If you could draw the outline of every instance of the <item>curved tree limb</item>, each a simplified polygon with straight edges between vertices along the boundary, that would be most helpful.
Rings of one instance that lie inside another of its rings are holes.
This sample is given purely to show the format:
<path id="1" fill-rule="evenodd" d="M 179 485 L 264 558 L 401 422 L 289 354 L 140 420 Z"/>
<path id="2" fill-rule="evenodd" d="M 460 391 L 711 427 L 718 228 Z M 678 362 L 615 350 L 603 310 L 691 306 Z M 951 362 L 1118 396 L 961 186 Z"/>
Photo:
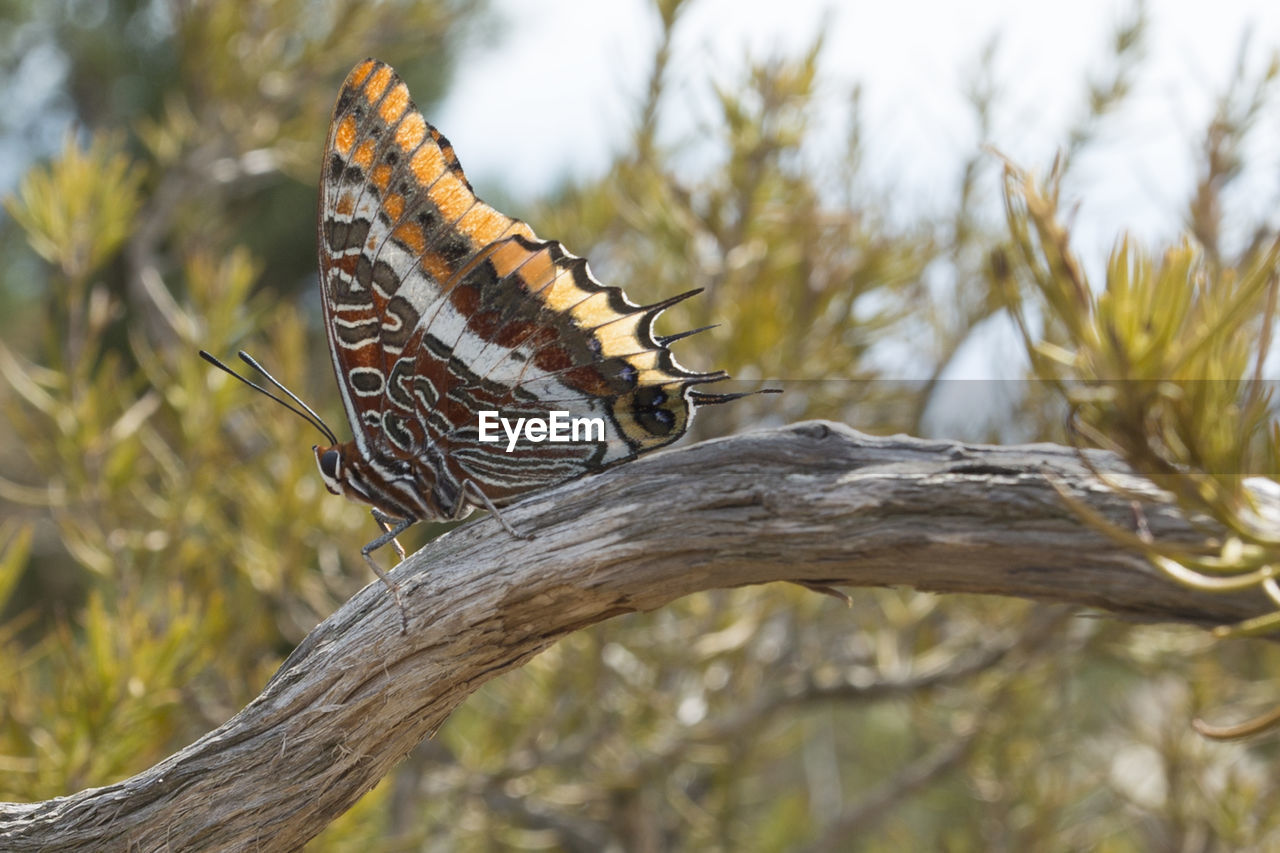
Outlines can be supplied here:
<path id="1" fill-rule="evenodd" d="M 282 666 L 258 698 L 221 727 L 155 766 L 125 781 L 36 804 L 0 804 L 0 847 L 7 849 L 297 849 L 368 791 L 482 683 L 522 664 L 564 635 L 618 614 L 654 609 L 695 591 L 778 581 L 851 586 L 901 585 L 938 592 L 991 593 L 1101 607 L 1133 620 L 1187 622 L 1207 626 L 1242 620 L 1269 610 L 1266 600 L 1246 593 L 1213 596 L 1176 585 L 1146 562 L 1091 530 L 1063 503 L 1058 487 L 1115 524 L 1133 529 L 1133 505 L 1094 478 L 1070 449 L 1052 445 L 997 447 L 862 435 L 840 424 L 809 422 L 664 452 L 556 489 L 503 511 L 513 526 L 536 535 L 532 541 L 513 540 L 490 519 L 458 529 L 413 555 L 395 571 L 409 615 L 409 631 L 401 635 L 399 613 L 381 583 L 371 583 L 311 633 Z M 1155 540 L 1194 542 L 1203 538 L 1156 490 L 1107 454 L 1095 454 L 1092 465 L 1150 500 L 1143 512 Z"/>

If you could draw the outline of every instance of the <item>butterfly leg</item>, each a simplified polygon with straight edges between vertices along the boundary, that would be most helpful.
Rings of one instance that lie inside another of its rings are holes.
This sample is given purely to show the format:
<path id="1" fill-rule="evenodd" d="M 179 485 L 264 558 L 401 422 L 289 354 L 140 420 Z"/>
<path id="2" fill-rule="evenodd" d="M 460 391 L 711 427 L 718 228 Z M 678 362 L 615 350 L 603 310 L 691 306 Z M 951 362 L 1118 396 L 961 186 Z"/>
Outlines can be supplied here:
<path id="1" fill-rule="evenodd" d="M 372 552 L 392 542 L 403 557 L 404 552 L 395 538 L 413 523 L 414 519 L 393 519 L 384 515 L 383 518 L 378 518 L 379 513 L 375 512 L 375 518 L 384 532 L 363 547 L 360 551 L 366 562 L 392 594 L 400 612 L 402 625 L 401 634 L 407 634 L 407 613 L 401 597 L 399 585 L 381 568 L 373 557 Z"/>
<path id="2" fill-rule="evenodd" d="M 385 533 L 391 531 L 392 527 L 406 521 L 387 515 L 375 507 L 371 509 L 371 513 L 375 521 L 383 531 Z M 398 533 L 402 531 L 413 522 L 406 522 L 398 529 L 397 534 L 393 534 L 390 541 L 402 562 L 406 558 L 406 554 L 405 550 L 395 537 Z"/>
<path id="3" fill-rule="evenodd" d="M 495 517 L 506 531 L 514 538 L 529 541 L 535 538 L 530 534 L 522 534 L 518 532 L 514 528 L 499 511 L 489 498 L 483 493 L 474 481 L 467 479 L 462 483 L 462 492 L 465 497 L 470 489 L 471 494 L 479 498 L 480 503 Z"/>

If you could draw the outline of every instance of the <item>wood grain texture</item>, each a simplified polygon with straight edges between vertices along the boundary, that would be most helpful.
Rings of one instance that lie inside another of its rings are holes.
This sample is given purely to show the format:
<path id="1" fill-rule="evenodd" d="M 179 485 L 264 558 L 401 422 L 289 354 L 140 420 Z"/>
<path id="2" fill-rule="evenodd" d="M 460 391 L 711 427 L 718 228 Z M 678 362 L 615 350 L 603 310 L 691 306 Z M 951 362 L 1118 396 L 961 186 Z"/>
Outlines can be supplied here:
<path id="1" fill-rule="evenodd" d="M 513 540 L 491 518 L 466 526 L 428 545 L 395 570 L 409 614 L 409 633 L 400 634 L 400 616 L 382 584 L 373 582 L 308 635 L 255 700 L 221 727 L 154 767 L 116 784 L 34 804 L 0 804 L 0 850 L 109 849 L 297 849 L 370 789 L 483 682 L 523 664 L 560 637 L 618 614 L 657 608 L 694 591 L 780 581 L 804 581 L 853 587 L 899 585 L 939 592 L 991 593 L 1100 607 L 1129 619 L 1215 625 L 1261 614 L 1269 608 L 1257 594 L 1210 595 L 1183 588 L 1079 522 L 1045 475 L 1116 524 L 1133 528 L 1132 503 L 1093 478 L 1070 449 L 1051 445 L 999 447 L 861 435 L 840 424 L 808 422 L 661 453 L 554 490 L 503 511 L 509 522 L 536 537 L 531 541 Z M 1149 500 L 1144 513 L 1157 539 L 1195 541 L 1200 537 L 1155 489 L 1103 453 L 1094 464 Z"/>

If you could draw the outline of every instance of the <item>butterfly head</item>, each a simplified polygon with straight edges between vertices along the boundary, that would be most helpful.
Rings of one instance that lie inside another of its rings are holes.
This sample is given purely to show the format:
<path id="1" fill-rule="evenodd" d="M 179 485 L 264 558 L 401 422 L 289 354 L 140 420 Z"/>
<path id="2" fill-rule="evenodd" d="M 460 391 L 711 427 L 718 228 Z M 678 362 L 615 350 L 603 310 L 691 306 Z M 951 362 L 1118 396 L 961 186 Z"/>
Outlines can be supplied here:
<path id="1" fill-rule="evenodd" d="M 343 492 L 341 477 L 343 472 L 341 453 L 337 446 L 322 448 L 314 444 L 312 448 L 317 460 L 317 464 L 326 487 L 330 493 L 340 496 Z"/>
<path id="2" fill-rule="evenodd" d="M 372 506 L 387 516 L 398 519 L 430 517 L 441 517 L 441 513 L 429 507 L 425 509 L 406 504 L 398 498 L 388 479 L 389 475 L 376 464 L 368 464 L 353 440 L 322 447 L 317 445 L 312 448 L 325 486 L 330 493 Z"/>
<path id="3" fill-rule="evenodd" d="M 369 492 L 359 478 L 358 467 L 349 464 L 348 446 L 344 444 L 335 444 L 327 447 L 313 446 L 313 451 L 326 488 L 330 493 L 369 503 Z"/>

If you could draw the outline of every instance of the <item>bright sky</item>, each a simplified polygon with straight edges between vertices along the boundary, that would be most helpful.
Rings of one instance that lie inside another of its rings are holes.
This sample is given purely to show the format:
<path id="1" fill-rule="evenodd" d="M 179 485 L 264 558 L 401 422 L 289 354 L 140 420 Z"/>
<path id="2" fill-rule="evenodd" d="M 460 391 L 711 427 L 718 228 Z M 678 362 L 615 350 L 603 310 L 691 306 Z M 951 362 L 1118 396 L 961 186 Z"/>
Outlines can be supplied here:
<path id="1" fill-rule="evenodd" d="M 688 138 L 710 114 L 707 80 L 737 83 L 745 54 L 799 53 L 820 30 L 827 36 L 823 65 L 832 135 L 842 127 L 841 98 L 855 82 L 863 85 L 870 167 L 907 203 L 946 208 L 962 158 L 983 142 L 991 142 L 1018 161 L 1039 169 L 1048 163 L 1067 126 L 1083 111 L 1083 80 L 1105 70 L 1110 33 L 1133 9 L 1127 0 L 1080 0 L 1068 5 L 1005 0 L 871 2 L 828 0 L 697 0 L 679 30 L 669 80 L 668 138 Z M 532 196 L 566 174 L 601 171 L 625 134 L 625 123 L 641 95 L 658 24 L 647 0 L 496 0 L 496 11 L 511 25 L 458 73 L 450 98 L 430 119 L 450 137 L 480 192 L 489 181 L 521 196 Z M 1256 77 L 1280 42 L 1280 7 L 1272 0 L 1221 0 L 1211 5 L 1195 0 L 1161 0 L 1151 3 L 1148 55 L 1124 122 L 1105 125 L 1101 155 L 1079 165 L 1090 194 L 1081 215 L 1082 237 L 1091 232 L 1104 253 L 1119 229 L 1129 228 L 1145 239 L 1167 238 L 1179 228 L 1180 205 L 1193 181 L 1190 164 L 1201 129 L 1235 68 L 1242 39 L 1249 37 L 1248 72 Z M 961 92 L 986 42 L 999 35 L 996 69 L 1005 104 L 994 139 L 980 140 Z M 1272 114 L 1258 133 L 1253 153 L 1260 177 L 1241 202 L 1256 210 L 1275 209 L 1280 201 L 1280 117 Z"/>

